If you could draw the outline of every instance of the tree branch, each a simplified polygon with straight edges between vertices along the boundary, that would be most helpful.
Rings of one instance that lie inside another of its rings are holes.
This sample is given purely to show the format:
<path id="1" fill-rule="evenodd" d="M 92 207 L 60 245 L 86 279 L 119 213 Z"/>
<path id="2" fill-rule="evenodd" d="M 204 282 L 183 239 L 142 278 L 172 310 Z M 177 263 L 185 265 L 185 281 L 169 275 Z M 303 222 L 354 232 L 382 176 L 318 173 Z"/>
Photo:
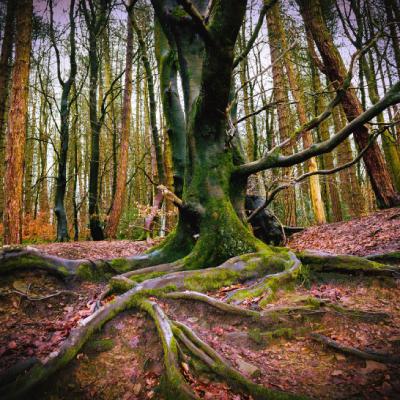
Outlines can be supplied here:
<path id="1" fill-rule="evenodd" d="M 205 23 L 205 18 L 194 5 L 190 0 L 178 0 L 178 2 L 192 19 L 195 26 L 198 32 L 203 38 L 207 42 L 213 42 L 209 31 Z"/>
<path id="2" fill-rule="evenodd" d="M 326 170 L 318 170 L 309 172 L 302 175 L 294 179 L 290 182 L 285 184 L 280 185 L 273 190 L 266 198 L 264 204 L 263 204 L 253 211 L 247 219 L 248 222 L 255 217 L 260 212 L 264 209 L 274 200 L 278 193 L 285 189 L 289 188 L 291 186 L 301 182 L 310 177 L 316 175 L 330 175 L 350 167 L 358 162 L 376 139 L 376 138 L 386 130 L 386 126 L 385 128 L 378 131 L 374 133 L 371 137 L 369 142 L 367 146 L 362 149 L 354 159 L 347 163 L 341 165 L 335 168 L 330 169 Z"/>
<path id="3" fill-rule="evenodd" d="M 258 35 L 261 29 L 264 19 L 265 16 L 267 12 L 277 1 L 278 0 L 270 0 L 268 1 L 264 1 L 264 4 L 260 11 L 260 13 L 259 18 L 255 27 L 253 33 L 248 42 L 245 48 L 239 56 L 234 60 L 233 65 L 233 69 L 242 61 L 246 58 L 248 54 L 251 50 Z"/>
<path id="4" fill-rule="evenodd" d="M 280 149 L 276 148 L 272 151 L 268 152 L 264 157 L 256 161 L 237 167 L 236 172 L 239 175 L 248 176 L 262 170 L 280 167 L 289 167 L 303 162 L 313 157 L 330 152 L 358 128 L 368 122 L 390 106 L 400 102 L 400 80 L 389 90 L 381 100 L 353 120 L 341 130 L 329 139 L 325 141 L 315 144 L 304 150 L 289 156 L 283 156 L 279 155 Z"/>

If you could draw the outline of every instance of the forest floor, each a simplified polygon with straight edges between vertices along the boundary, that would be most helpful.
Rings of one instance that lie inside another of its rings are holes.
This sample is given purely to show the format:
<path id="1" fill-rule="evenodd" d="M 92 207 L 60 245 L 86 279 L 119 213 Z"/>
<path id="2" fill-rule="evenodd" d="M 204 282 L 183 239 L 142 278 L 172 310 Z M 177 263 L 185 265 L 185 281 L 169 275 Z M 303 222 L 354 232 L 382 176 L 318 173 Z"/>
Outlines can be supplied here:
<path id="1" fill-rule="evenodd" d="M 256 320 L 219 311 L 204 303 L 184 300 L 155 300 L 168 315 L 190 327 L 235 367 L 254 381 L 270 388 L 303 395 L 316 399 L 397 399 L 400 392 L 400 370 L 399 365 L 366 360 L 331 349 L 315 340 L 310 333 L 320 333 L 343 345 L 363 350 L 369 349 L 393 356 L 400 356 L 400 279 L 357 275 L 321 273 L 310 275 L 283 289 L 278 289 L 263 310 L 279 310 L 286 307 L 298 307 L 300 309 L 277 314 L 266 320 Z M 73 361 L 35 391 L 31 398 L 44 399 L 102 399 L 106 400 L 163 399 L 156 389 L 164 371 L 162 349 L 153 321 L 142 312 L 131 310 L 118 315 L 93 336 Z M 97 299 L 105 284 L 82 282 L 63 283 L 45 272 L 15 272 L 0 282 L 0 386 L 6 382 L 17 368 L 24 370 L 36 358 L 44 361 L 57 349 L 80 320 L 93 313 Z M 316 249 L 335 253 L 365 255 L 400 250 L 400 209 L 391 209 L 352 221 L 309 228 L 290 239 L 289 246 L 296 249 Z M 68 258 L 114 258 L 142 252 L 151 244 L 144 242 L 115 241 L 111 242 L 83 242 L 35 246 L 49 253 Z M 236 392 L 226 384 L 217 380 L 200 366 L 189 359 L 181 367 L 187 380 L 199 397 L 210 400 L 249 400 L 249 396 Z M 222 300 L 240 285 L 232 285 L 207 294 Z M 316 310 L 301 311 L 302 306 L 321 299 L 334 307 L 322 307 Z M 260 309 L 261 296 L 241 304 L 243 308 Z M 366 313 L 343 312 L 343 310 L 365 311 Z"/>

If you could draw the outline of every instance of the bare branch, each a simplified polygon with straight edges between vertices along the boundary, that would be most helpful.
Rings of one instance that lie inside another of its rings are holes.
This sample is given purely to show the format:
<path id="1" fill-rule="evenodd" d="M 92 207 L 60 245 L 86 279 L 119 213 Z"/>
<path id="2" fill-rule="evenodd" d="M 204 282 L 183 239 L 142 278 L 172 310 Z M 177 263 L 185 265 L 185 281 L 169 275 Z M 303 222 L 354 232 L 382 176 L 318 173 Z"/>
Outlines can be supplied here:
<path id="1" fill-rule="evenodd" d="M 264 157 L 256 161 L 245 164 L 237 167 L 236 174 L 241 175 L 248 176 L 259 171 L 279 167 L 289 167 L 304 162 L 311 158 L 331 151 L 341 143 L 357 129 L 375 117 L 388 107 L 400 102 L 400 80 L 389 90 L 381 100 L 360 115 L 349 123 L 342 129 L 328 140 L 315 144 L 304 150 L 289 156 L 281 156 L 279 153 L 280 149 L 276 148 L 272 151 L 268 152 Z"/>
<path id="2" fill-rule="evenodd" d="M 257 215 L 270 204 L 281 191 L 286 189 L 301 182 L 310 177 L 316 175 L 330 175 L 350 167 L 355 164 L 359 162 L 365 153 L 370 147 L 374 142 L 378 136 L 384 132 L 388 128 L 384 128 L 376 132 L 372 135 L 368 144 L 365 148 L 361 150 L 355 158 L 349 162 L 328 170 L 318 170 L 309 172 L 297 177 L 290 182 L 280 185 L 267 195 L 265 202 L 251 213 L 247 220 L 248 222 L 252 219 Z"/>
<path id="3" fill-rule="evenodd" d="M 252 35 L 249 40 L 245 48 L 239 56 L 234 60 L 233 65 L 233 69 L 242 61 L 246 58 L 248 54 L 251 50 L 258 35 L 261 29 L 264 19 L 265 16 L 268 10 L 273 6 L 274 6 L 277 1 L 278 0 L 270 0 L 268 1 L 264 1 L 264 4 L 260 11 L 260 14 Z"/>

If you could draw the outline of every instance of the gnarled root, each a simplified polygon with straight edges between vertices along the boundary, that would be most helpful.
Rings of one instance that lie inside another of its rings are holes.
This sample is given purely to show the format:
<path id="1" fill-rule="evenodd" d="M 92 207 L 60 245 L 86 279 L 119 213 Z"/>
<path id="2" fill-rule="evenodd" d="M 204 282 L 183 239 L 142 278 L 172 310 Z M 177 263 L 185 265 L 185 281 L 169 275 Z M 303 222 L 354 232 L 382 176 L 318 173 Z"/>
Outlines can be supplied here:
<path id="1" fill-rule="evenodd" d="M 198 399 L 198 398 L 187 383 L 180 370 L 178 344 L 172 330 L 171 322 L 156 302 L 145 300 L 140 303 L 140 307 L 148 313 L 153 319 L 156 325 L 161 340 L 164 353 L 164 360 L 166 371 L 166 383 L 164 383 L 164 390 L 167 396 L 172 396 L 179 400 L 187 400 Z"/>
<path id="2" fill-rule="evenodd" d="M 335 255 L 327 253 L 308 250 L 300 253 L 296 253 L 296 255 L 304 265 L 308 266 L 312 271 L 319 272 L 360 272 L 371 275 L 390 276 L 400 271 L 400 269 L 394 266 L 390 266 L 373 261 L 360 257 L 348 255 Z"/>
<path id="3" fill-rule="evenodd" d="M 345 354 L 351 355 L 367 360 L 371 360 L 383 363 L 396 364 L 400 364 L 400 357 L 393 356 L 389 354 L 384 354 L 376 352 L 370 350 L 364 351 L 351 347 L 345 346 L 323 335 L 315 333 L 311 333 L 310 337 L 317 341 Z"/>
<path id="4" fill-rule="evenodd" d="M 230 366 L 228 362 L 206 343 L 199 338 L 190 328 L 179 322 L 170 320 L 165 314 L 158 304 L 152 301 L 145 300 L 141 302 L 140 307 L 149 313 L 155 322 L 163 344 L 164 356 L 166 371 L 167 386 L 170 393 L 174 394 L 174 398 L 181 399 L 196 399 L 198 398 L 186 382 L 180 370 L 179 361 L 179 342 L 183 344 L 189 351 L 193 355 L 199 359 L 217 375 L 224 379 L 236 389 L 241 390 L 249 394 L 256 400 L 275 399 L 283 400 L 286 399 L 301 399 L 302 397 L 271 390 L 256 384 L 245 377 L 238 371 Z"/>
<path id="5" fill-rule="evenodd" d="M 176 299 L 191 300 L 203 302 L 224 312 L 237 315 L 256 318 L 260 318 L 261 314 L 257 311 L 245 309 L 235 305 L 229 304 L 211 297 L 202 293 L 193 291 L 185 291 L 181 292 L 174 292 L 166 293 L 163 297 L 170 299 Z"/>
<path id="6" fill-rule="evenodd" d="M 305 399 L 305 397 L 272 390 L 254 383 L 235 369 L 219 354 L 210 346 L 199 338 L 190 328 L 180 322 L 174 321 L 174 333 L 183 344 L 187 347 L 190 352 L 202 361 L 217 375 L 224 379 L 234 388 L 250 395 L 257 400 L 274 399 L 278 400 L 291 399 Z"/>
<path id="7" fill-rule="evenodd" d="M 244 289 L 238 289 L 227 296 L 228 301 L 234 301 L 240 303 L 244 299 L 253 298 L 262 295 L 268 294 L 272 294 L 277 287 L 291 281 L 295 279 L 300 271 L 301 263 L 294 253 L 288 251 L 289 258 L 288 267 L 284 270 L 280 272 L 274 274 L 270 274 L 265 276 L 259 281 L 252 285 Z"/>
<path id="8" fill-rule="evenodd" d="M 151 295 L 159 295 L 169 291 L 195 290 L 202 291 L 214 290 L 240 282 L 261 279 L 250 288 L 250 296 L 266 291 L 273 291 L 274 287 L 295 279 L 300 270 L 301 263 L 294 253 L 281 249 L 243 255 L 231 258 L 218 267 L 198 270 L 181 270 L 187 266 L 179 261 L 139 270 L 118 276 L 120 281 L 124 283 L 126 292 L 100 308 L 89 317 L 81 321 L 78 326 L 71 331 L 69 336 L 57 352 L 52 353 L 45 362 L 36 362 L 26 373 L 19 375 L 17 379 L 0 388 L 0 398 L 5 399 L 26 398 L 27 393 L 36 385 L 46 379 L 73 359 L 94 331 L 101 327 L 120 312 L 137 305 L 147 310 L 155 320 L 163 343 L 167 368 L 171 371 L 168 380 L 178 386 L 183 399 L 197 398 L 181 378 L 177 356 L 178 349 L 176 341 L 185 344 L 186 348 L 200 358 L 215 372 L 234 385 L 260 399 L 275 399 L 297 398 L 290 395 L 270 391 L 249 381 L 230 366 L 212 349 L 179 323 L 172 326 L 164 318 L 161 310 L 146 299 Z M 66 260 L 44 255 L 30 248 L 18 249 L 3 249 L 0 255 L 0 274 L 24 268 L 41 268 L 63 277 L 75 276 L 90 277 L 107 274 L 114 275 L 123 268 L 118 268 L 118 263 L 99 261 L 95 263 L 85 260 Z M 320 271 L 336 269 L 347 271 L 359 271 L 383 274 L 393 274 L 393 269 L 375 262 L 349 256 L 342 257 L 338 267 L 333 260 L 335 256 L 327 255 L 303 253 L 298 257 L 311 268 Z M 243 310 L 233 305 L 224 305 L 201 294 L 190 294 L 198 300 L 204 301 L 222 310 L 238 313 L 252 317 L 257 315 L 252 310 Z M 236 291 L 232 299 L 248 297 L 249 291 Z M 186 292 L 169 296 L 188 296 Z M 188 340 L 192 343 L 191 349 Z"/>
<path id="9" fill-rule="evenodd" d="M 94 261 L 86 259 L 71 260 L 50 255 L 43 253 L 36 249 L 31 247 L 6 247 L 0 248 L 0 275 L 9 273 L 20 270 L 26 270 L 39 269 L 55 275 L 63 279 L 76 276 L 86 280 L 94 280 L 107 279 L 119 272 L 112 267 L 111 263 L 104 260 L 98 260 Z"/>

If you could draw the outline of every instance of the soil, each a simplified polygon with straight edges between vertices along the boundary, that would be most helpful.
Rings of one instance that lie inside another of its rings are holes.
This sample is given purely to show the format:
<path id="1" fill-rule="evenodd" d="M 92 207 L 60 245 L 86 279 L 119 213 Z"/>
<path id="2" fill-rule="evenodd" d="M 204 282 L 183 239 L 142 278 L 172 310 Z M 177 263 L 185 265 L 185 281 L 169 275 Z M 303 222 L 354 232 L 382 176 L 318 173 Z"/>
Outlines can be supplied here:
<path id="1" fill-rule="evenodd" d="M 304 276 L 291 286 L 277 290 L 265 310 L 308 304 L 309 298 L 324 299 L 335 305 L 355 310 L 386 313 L 386 318 L 368 319 L 344 313 L 339 308 L 326 307 L 306 312 L 295 311 L 272 316 L 258 321 L 221 312 L 204 303 L 182 300 L 155 300 L 171 319 L 185 323 L 235 367 L 255 382 L 276 390 L 305 395 L 313 399 L 397 399 L 400 391 L 400 365 L 380 363 L 341 353 L 314 340 L 309 333 L 320 333 L 343 345 L 362 350 L 369 350 L 400 357 L 400 280 L 392 277 L 381 278 L 358 275 L 322 273 Z M 140 311 L 132 310 L 118 315 L 93 336 L 73 361 L 35 391 L 35 399 L 85 399 L 124 400 L 162 399 L 159 388 L 164 370 L 162 349 L 153 321 Z M 104 284 L 71 282 L 64 283 L 46 273 L 34 271 L 14 274 L 2 279 L 0 286 L 0 378 L 11 366 L 35 357 L 43 361 L 58 347 L 80 320 L 93 312 L 98 297 L 104 288 Z M 364 255 L 400 250 L 400 209 L 391 209 L 348 222 L 324 225 L 307 229 L 291 238 L 289 244 L 294 249 L 310 248 L 337 253 Z M 49 253 L 68 258 L 110 258 L 131 255 L 145 250 L 150 244 L 145 242 L 84 242 L 35 246 Z M 185 377 L 200 398 L 223 400 L 250 400 L 249 396 L 237 392 L 216 378 L 192 359 L 187 358 L 181 367 Z M 208 294 L 222 300 L 239 285 L 234 285 Z M 241 303 L 242 308 L 260 309 L 261 297 Z"/>

